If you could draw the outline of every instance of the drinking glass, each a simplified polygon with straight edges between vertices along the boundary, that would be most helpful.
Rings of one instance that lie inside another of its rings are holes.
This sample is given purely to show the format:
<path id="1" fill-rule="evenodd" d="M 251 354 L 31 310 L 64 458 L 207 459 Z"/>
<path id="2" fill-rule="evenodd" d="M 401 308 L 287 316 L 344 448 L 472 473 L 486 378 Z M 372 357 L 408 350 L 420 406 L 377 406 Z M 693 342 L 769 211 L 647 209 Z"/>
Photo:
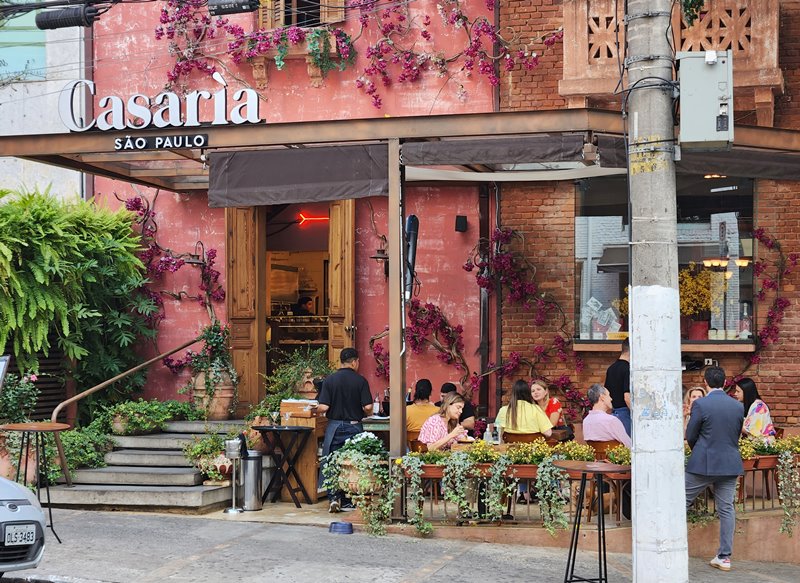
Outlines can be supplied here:
<path id="1" fill-rule="evenodd" d="M 283 412 L 284 425 L 289 425 L 290 423 L 291 413 L 289 412 L 285 412 L 284 414 Z"/>
<path id="2" fill-rule="evenodd" d="M 277 412 L 270 412 L 270 416 L 274 425 L 279 425 L 280 419 L 280 413 L 276 411 Z"/>

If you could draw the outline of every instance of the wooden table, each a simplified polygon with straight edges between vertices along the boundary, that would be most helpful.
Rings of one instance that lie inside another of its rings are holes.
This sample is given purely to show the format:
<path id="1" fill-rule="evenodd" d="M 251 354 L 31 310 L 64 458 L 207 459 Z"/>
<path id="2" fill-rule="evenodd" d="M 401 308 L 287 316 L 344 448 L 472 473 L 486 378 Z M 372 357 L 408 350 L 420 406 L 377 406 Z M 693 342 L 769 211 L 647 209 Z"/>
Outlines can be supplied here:
<path id="1" fill-rule="evenodd" d="M 312 433 L 312 428 L 303 426 L 253 426 L 253 429 L 259 431 L 269 448 L 268 454 L 272 457 L 275 464 L 275 468 L 269 483 L 265 489 L 262 498 L 262 503 L 266 501 L 270 493 L 274 493 L 272 502 L 276 502 L 284 486 L 298 509 L 302 506 L 296 494 L 301 493 L 306 503 L 311 505 L 311 500 L 304 483 L 297 471 L 296 464 Z M 296 481 L 293 487 L 290 481 L 291 477 Z M 315 481 L 311 486 L 316 486 Z"/>
<path id="2" fill-rule="evenodd" d="M 577 581 L 595 583 L 608 583 L 605 532 L 605 525 L 603 503 L 603 474 L 624 474 L 630 472 L 630 466 L 613 464 L 604 462 L 589 462 L 569 460 L 554 460 L 553 465 L 569 472 L 577 472 L 581 474 L 581 479 L 566 569 L 564 583 L 572 583 Z M 590 473 L 596 481 L 597 489 L 598 556 L 598 578 L 586 578 L 574 575 L 576 557 L 587 478 Z"/>

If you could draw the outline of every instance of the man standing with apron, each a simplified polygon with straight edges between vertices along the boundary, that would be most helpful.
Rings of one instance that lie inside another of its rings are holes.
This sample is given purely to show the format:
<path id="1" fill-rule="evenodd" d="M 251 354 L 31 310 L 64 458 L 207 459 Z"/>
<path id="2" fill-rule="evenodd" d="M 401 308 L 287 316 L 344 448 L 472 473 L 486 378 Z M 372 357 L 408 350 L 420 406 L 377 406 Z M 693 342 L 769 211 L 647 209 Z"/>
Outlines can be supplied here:
<path id="1" fill-rule="evenodd" d="M 325 458 L 342 447 L 346 440 L 364 431 L 360 420 L 371 412 L 372 398 L 368 382 L 362 375 L 358 374 L 359 361 L 358 352 L 353 348 L 344 348 L 340 354 L 341 367 L 338 371 L 324 379 L 319 396 L 318 412 L 326 414 L 328 421 L 323 444 L 323 454 Z M 328 491 L 329 509 L 331 513 L 355 509 L 352 504 L 344 499 L 342 491 Z"/>

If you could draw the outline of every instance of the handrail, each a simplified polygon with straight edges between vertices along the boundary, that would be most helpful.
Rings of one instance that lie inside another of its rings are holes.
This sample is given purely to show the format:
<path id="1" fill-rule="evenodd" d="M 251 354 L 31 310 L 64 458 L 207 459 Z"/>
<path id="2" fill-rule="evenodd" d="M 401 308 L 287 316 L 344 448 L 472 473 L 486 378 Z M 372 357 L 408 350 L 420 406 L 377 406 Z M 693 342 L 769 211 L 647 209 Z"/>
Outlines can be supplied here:
<path id="1" fill-rule="evenodd" d="M 131 374 L 196 343 L 202 339 L 202 335 L 167 352 L 163 353 L 119 374 L 114 377 L 77 394 L 70 398 L 58 404 L 53 411 L 51 418 L 51 422 L 55 423 L 59 414 L 63 408 L 101 390 L 109 385 L 114 383 Z M 60 439 L 59 432 L 54 432 L 54 436 L 63 474 L 67 482 L 67 486 L 71 487 L 72 483 L 67 465 L 62 443 Z"/>

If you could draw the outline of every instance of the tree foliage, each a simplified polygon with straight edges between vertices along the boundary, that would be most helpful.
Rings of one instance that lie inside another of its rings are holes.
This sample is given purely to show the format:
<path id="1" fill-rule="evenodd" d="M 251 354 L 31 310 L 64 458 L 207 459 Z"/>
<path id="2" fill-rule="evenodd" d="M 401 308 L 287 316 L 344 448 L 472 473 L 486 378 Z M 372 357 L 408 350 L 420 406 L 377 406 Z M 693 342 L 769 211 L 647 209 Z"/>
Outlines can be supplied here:
<path id="1" fill-rule="evenodd" d="M 16 192 L 0 189 L 0 347 L 13 352 L 21 368 L 37 370 L 37 352 L 47 354 L 55 341 L 75 367 L 74 374 L 79 390 L 88 388 L 129 368 L 140 360 L 132 348 L 140 338 L 154 338 L 155 334 L 146 317 L 157 309 L 152 300 L 136 291 L 146 283 L 143 266 L 136 254 L 140 249 L 140 237 L 132 230 L 133 216 L 125 210 L 113 211 L 82 201 L 63 202 L 51 196 L 48 191 Z M 109 397 L 102 399 L 113 401 L 140 388 L 145 380 L 142 374 L 128 377 L 113 387 Z"/>

